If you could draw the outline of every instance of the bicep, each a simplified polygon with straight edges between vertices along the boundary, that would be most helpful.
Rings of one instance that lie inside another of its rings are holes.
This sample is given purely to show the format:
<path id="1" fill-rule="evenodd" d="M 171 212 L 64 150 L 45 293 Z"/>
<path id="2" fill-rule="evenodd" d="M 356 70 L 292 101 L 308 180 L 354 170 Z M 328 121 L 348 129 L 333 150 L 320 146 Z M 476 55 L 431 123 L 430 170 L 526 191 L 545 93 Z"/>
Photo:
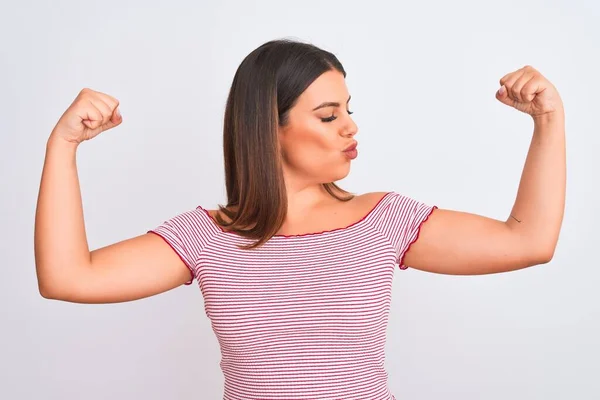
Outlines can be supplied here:
<path id="1" fill-rule="evenodd" d="M 532 248 L 526 239 L 522 237 L 505 222 L 470 213 L 441 209 L 436 209 L 421 226 L 418 238 L 408 249 L 404 258 L 404 265 L 417 269 L 429 272 L 456 275 L 477 275 L 511 271 L 538 264 L 542 262 L 536 249 Z"/>
<path id="2" fill-rule="evenodd" d="M 92 251 L 89 265 L 82 269 L 77 276 L 72 277 L 73 281 L 64 292 L 60 294 L 60 299 L 73 302 L 86 303 L 112 303 L 130 301 L 147 297 L 161 293 L 190 282 L 191 272 L 188 267 L 166 241 L 155 233 L 148 233 L 132 238 Z"/>

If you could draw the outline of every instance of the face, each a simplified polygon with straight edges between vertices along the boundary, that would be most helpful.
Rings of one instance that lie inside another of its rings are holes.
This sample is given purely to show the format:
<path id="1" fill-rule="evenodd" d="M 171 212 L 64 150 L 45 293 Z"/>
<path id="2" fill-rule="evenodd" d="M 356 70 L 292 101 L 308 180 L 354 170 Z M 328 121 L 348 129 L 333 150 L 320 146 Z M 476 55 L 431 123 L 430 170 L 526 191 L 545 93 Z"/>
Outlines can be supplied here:
<path id="1" fill-rule="evenodd" d="M 307 184 L 316 184 L 332 182 L 342 179 L 349 173 L 351 159 L 342 151 L 355 142 L 354 136 L 357 132 L 357 127 L 350 115 L 349 95 L 343 74 L 334 70 L 325 72 L 314 81 L 299 97 L 295 105 L 289 112 L 288 125 L 279 129 L 279 136 L 283 157 L 284 171 L 288 178 L 300 179 Z"/>

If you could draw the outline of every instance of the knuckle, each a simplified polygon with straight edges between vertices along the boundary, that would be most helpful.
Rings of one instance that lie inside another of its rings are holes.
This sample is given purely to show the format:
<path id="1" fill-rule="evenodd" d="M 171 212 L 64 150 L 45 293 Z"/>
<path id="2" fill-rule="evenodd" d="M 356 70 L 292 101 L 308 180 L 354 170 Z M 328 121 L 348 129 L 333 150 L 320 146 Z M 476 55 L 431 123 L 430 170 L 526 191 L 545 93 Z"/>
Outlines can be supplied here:
<path id="1" fill-rule="evenodd" d="M 89 103 L 85 97 L 86 96 L 80 96 L 78 100 L 76 100 L 75 105 L 82 108 L 86 107 Z"/>
<path id="2" fill-rule="evenodd" d="M 81 99 L 89 99 L 92 95 L 92 91 L 89 89 L 86 88 L 82 89 L 78 96 Z"/>

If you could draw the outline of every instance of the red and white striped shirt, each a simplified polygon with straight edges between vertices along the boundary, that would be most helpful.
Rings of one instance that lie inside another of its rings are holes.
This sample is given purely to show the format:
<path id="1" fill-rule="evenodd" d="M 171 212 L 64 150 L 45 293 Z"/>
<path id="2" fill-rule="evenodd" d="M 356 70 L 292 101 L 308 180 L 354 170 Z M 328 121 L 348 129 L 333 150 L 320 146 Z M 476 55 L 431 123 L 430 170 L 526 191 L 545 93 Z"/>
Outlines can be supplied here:
<path id="1" fill-rule="evenodd" d="M 254 241 L 221 229 L 206 210 L 200 206 L 170 219 L 151 231 L 161 236 L 177 252 L 197 280 L 204 299 L 205 310 L 221 348 L 222 359 L 220 364 L 224 377 L 224 399 L 387 399 L 395 399 L 387 385 L 387 373 L 384 367 L 384 351 L 394 271 L 397 264 L 404 270 L 403 257 L 409 246 L 417 239 L 420 226 L 435 208 L 394 192 L 386 193 L 364 218 L 344 228 L 302 235 L 276 235 L 258 249 L 242 250 L 236 246 Z"/>

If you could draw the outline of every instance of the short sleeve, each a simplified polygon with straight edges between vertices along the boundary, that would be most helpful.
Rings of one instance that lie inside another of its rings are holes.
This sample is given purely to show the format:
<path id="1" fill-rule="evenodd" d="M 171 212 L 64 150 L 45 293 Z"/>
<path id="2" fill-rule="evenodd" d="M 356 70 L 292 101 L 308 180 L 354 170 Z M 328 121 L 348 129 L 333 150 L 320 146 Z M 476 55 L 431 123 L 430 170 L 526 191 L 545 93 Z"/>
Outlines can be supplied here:
<path id="1" fill-rule="evenodd" d="M 161 237 L 178 255 L 191 272 L 191 278 L 185 285 L 191 284 L 194 278 L 197 278 L 197 261 L 202 251 L 208 240 L 209 233 L 206 220 L 203 216 L 203 210 L 199 207 L 193 210 L 187 211 L 165 221 L 161 224 L 153 229 L 149 230 L 148 233 L 153 233 Z"/>
<path id="2" fill-rule="evenodd" d="M 422 224 L 427 220 L 434 210 L 438 208 L 436 205 L 429 205 L 404 195 L 394 192 L 390 192 L 386 197 L 378 223 L 379 229 L 393 247 L 395 252 L 396 263 L 399 264 L 400 269 L 408 269 L 404 262 L 404 256 L 411 246 L 418 238 Z"/>

